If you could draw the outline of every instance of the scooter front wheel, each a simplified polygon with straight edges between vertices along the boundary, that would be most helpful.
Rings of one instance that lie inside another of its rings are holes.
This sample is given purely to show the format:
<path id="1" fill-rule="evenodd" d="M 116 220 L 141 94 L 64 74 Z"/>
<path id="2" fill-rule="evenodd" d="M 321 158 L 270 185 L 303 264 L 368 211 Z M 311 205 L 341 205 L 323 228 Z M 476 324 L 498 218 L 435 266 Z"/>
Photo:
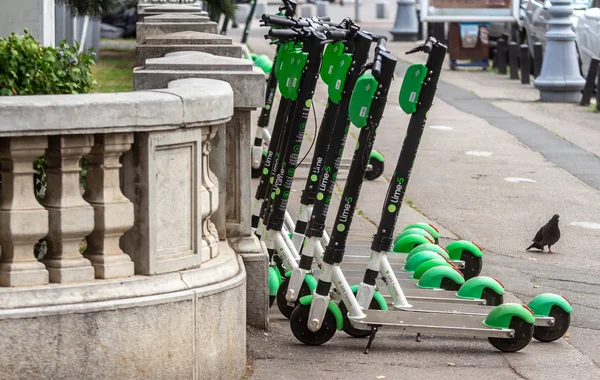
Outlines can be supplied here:
<path id="1" fill-rule="evenodd" d="M 501 351 L 506 352 L 516 352 L 527 346 L 532 340 L 534 332 L 534 328 L 533 324 L 527 322 L 519 317 L 516 316 L 512 318 L 509 328 L 514 330 L 515 334 L 514 338 L 488 338 L 488 340 L 492 346 Z"/>
<path id="2" fill-rule="evenodd" d="M 295 308 L 290 317 L 290 327 L 295 337 L 304 344 L 316 346 L 328 342 L 334 335 L 336 331 L 336 319 L 332 312 L 328 309 L 320 329 L 314 332 L 308 328 L 308 323 L 310 312 L 310 304 L 306 305 L 298 304 Z"/>
<path id="3" fill-rule="evenodd" d="M 286 295 L 288 290 L 289 282 L 289 277 L 284 277 L 281 284 L 278 289 L 277 294 L 277 304 L 279 309 L 284 316 L 289 319 L 294 310 L 298 303 L 298 300 L 304 296 L 311 294 L 311 291 L 306 282 L 303 282 L 298 296 L 296 302 L 288 302 L 286 299 Z"/>
<path id="4" fill-rule="evenodd" d="M 534 326 L 534 332 L 533 337 L 537 340 L 543 342 L 552 342 L 562 337 L 567 331 L 569 329 L 570 323 L 571 314 L 565 311 L 559 306 L 556 305 L 552 307 L 549 316 L 554 318 L 555 322 L 554 326 L 550 327 L 542 326 Z"/>

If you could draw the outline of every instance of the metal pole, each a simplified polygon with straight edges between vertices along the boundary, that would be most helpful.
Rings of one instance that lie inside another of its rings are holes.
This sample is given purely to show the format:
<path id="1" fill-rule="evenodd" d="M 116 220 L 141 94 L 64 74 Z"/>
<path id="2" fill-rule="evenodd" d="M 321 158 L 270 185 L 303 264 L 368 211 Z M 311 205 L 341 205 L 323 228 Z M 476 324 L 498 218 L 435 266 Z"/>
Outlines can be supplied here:
<path id="1" fill-rule="evenodd" d="M 495 58 L 496 68 L 498 69 L 498 73 L 502 75 L 507 75 L 507 64 L 506 60 L 507 54 L 507 50 L 506 39 L 500 38 L 497 43 L 497 49 Z"/>
<path id="2" fill-rule="evenodd" d="M 356 22 L 360 22 L 359 12 L 360 8 L 359 0 L 355 0 L 355 7 L 354 5 L 355 14 L 354 21 Z"/>
<path id="3" fill-rule="evenodd" d="M 511 42 L 510 41 L 508 50 L 509 54 L 510 77 L 510 79 L 519 79 L 518 68 L 519 47 L 515 42 Z"/>
<path id="4" fill-rule="evenodd" d="M 598 75 L 598 66 L 600 63 L 600 59 L 592 58 L 586 79 L 586 83 L 583 92 L 580 104 L 581 106 L 585 106 L 589 105 L 592 97 L 597 75 Z"/>
<path id="5" fill-rule="evenodd" d="M 520 57 L 521 79 L 521 84 L 530 84 L 530 67 L 529 48 L 525 43 L 520 46 Z"/>
<path id="6" fill-rule="evenodd" d="M 533 74 L 536 78 L 540 75 L 542 67 L 543 59 L 543 47 L 541 43 L 542 42 L 535 42 L 533 48 L 533 53 L 534 63 L 533 61 L 534 69 L 534 74 Z"/>

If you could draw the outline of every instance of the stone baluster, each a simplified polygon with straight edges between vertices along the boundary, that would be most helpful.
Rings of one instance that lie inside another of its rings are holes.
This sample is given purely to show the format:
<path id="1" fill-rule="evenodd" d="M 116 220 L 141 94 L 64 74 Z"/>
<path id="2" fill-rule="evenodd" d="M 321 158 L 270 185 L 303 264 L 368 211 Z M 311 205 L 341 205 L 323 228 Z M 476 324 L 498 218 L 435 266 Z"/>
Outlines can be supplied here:
<path id="1" fill-rule="evenodd" d="M 202 262 L 215 258 L 218 254 L 218 247 L 219 235 L 216 227 L 211 220 L 211 216 L 216 212 L 219 206 L 219 183 L 218 179 L 210 169 L 209 164 L 209 154 L 211 150 L 211 141 L 217 133 L 216 127 L 203 128 L 202 143 L 201 185 L 201 204 L 202 226 Z"/>
<path id="2" fill-rule="evenodd" d="M 47 284 L 49 280 L 48 272 L 42 263 L 38 262 L 34 254 L 34 245 L 48 233 L 48 213 L 38 202 L 35 197 L 33 161 L 38 157 L 43 155 L 47 146 L 47 137 L 20 137 L 18 138 L 0 138 L 0 156 L 2 179 L 2 184 L 0 196 L 0 244 L 2 248 L 2 255 L 0 259 L 0 286 L 30 286 Z"/>
<path id="3" fill-rule="evenodd" d="M 115 134 L 97 135 L 95 143 L 90 153 L 87 157 L 88 175 L 87 186 L 84 197 L 92 206 L 95 212 L 95 225 L 93 230 L 87 238 L 87 249 L 83 255 L 91 261 L 95 271 L 95 277 L 102 279 L 126 277 L 134 274 L 134 265 L 130 257 L 122 251 L 119 244 L 121 236 L 133 226 L 134 220 L 133 204 L 121 193 L 119 170 L 121 166 L 119 159 L 123 153 L 129 150 L 133 141 L 133 133 Z"/>
<path id="4" fill-rule="evenodd" d="M 80 252 L 80 247 L 83 240 L 94 228 L 94 209 L 81 197 L 80 182 L 80 176 L 81 168 L 79 164 L 81 158 L 90 152 L 94 140 L 93 136 L 77 135 L 75 136 L 53 136 L 48 139 L 48 148 L 46 152 L 46 162 L 47 188 L 42 203 L 48 211 L 49 219 L 49 232 L 46 239 L 48 248 L 47 253 L 42 260 L 48 270 L 50 282 L 55 283 L 65 283 L 94 280 L 94 271 L 89 260 L 83 258 Z"/>

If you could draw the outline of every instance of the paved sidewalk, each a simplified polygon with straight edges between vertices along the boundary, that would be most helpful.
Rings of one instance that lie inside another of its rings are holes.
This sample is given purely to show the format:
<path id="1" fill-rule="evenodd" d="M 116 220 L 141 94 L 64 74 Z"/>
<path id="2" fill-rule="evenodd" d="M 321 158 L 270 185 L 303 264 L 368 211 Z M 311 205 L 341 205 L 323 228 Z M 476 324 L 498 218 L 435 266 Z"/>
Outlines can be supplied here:
<path id="1" fill-rule="evenodd" d="M 511 117 L 520 115 L 509 107 L 511 101 L 536 106 L 531 89 L 506 89 L 514 83 L 496 83 L 504 79 L 492 73 L 448 72 L 443 73 L 439 96 L 433 106 L 407 193 L 397 228 L 416 221 L 430 221 L 443 228 L 444 242 L 458 238 L 474 240 L 484 248 L 484 274 L 500 278 L 510 292 L 524 302 L 540 292 L 556 292 L 569 297 L 575 308 L 570 335 L 552 344 L 534 342 L 520 353 L 504 354 L 497 352 L 483 339 L 427 338 L 421 343 L 414 343 L 414 335 L 383 331 L 378 334 L 371 356 L 361 354 L 367 341 L 352 339 L 339 332 L 331 342 L 321 347 L 304 347 L 291 335 L 288 322 L 281 317 L 276 308 L 272 308 L 272 332 L 249 331 L 248 347 L 254 378 L 316 379 L 421 378 L 424 374 L 452 379 L 508 379 L 515 378 L 538 379 L 600 379 L 600 341 L 598 309 L 600 302 L 600 257 L 597 250 L 600 233 L 591 223 L 600 223 L 600 194 L 568 171 L 529 147 L 505 129 L 495 126 L 476 109 L 485 105 L 506 107 Z M 397 106 L 397 96 L 401 82 L 400 74 L 395 82 L 375 146 L 386 156 L 386 169 L 383 178 L 364 184 L 349 244 L 349 254 L 366 251 L 379 218 L 382 199 L 399 152 L 409 118 Z M 562 240 L 554 247 L 555 255 L 523 251 L 535 233 L 555 212 L 561 215 Z M 466 108 L 464 101 L 451 95 L 472 85 L 479 104 L 473 109 Z M 404 56 L 408 44 L 390 43 L 390 49 L 399 59 L 424 60 L 424 55 Z M 531 128 L 532 123 L 551 130 L 553 124 L 540 119 L 531 122 L 515 117 L 510 119 L 514 127 Z M 254 32 L 249 45 L 259 53 L 272 53 L 272 48 Z M 575 109 L 570 117 L 569 125 L 581 126 L 586 117 L 600 116 Z M 290 208 L 293 212 L 304 180 L 297 178 Z M 486 94 L 501 93 L 514 94 L 509 102 L 486 98 Z M 322 112 L 325 95 L 321 85 L 316 96 L 317 110 Z M 313 130 L 312 115 L 303 152 L 307 149 Z M 353 146 L 358 131 L 353 129 L 346 146 Z M 336 211 L 339 200 L 339 194 L 332 203 L 330 215 Z M 592 154 L 583 144 L 572 143 L 573 147 Z M 399 75 L 408 65 L 401 61 L 398 68 Z M 590 137 L 579 137 L 586 141 L 596 136 L 589 128 Z M 337 183 L 343 189 L 343 177 Z"/>

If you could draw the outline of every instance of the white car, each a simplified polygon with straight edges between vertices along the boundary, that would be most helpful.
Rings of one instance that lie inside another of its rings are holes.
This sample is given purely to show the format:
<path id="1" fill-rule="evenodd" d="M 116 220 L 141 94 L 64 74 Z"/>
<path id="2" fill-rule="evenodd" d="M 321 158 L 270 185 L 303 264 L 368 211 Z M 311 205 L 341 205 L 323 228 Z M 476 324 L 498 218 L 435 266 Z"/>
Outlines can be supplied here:
<path id="1" fill-rule="evenodd" d="M 587 76 L 592 58 L 600 58 L 600 0 L 590 0 L 587 10 L 579 16 L 576 30 L 577 42 L 581 63 L 581 68 L 583 76 Z"/>

